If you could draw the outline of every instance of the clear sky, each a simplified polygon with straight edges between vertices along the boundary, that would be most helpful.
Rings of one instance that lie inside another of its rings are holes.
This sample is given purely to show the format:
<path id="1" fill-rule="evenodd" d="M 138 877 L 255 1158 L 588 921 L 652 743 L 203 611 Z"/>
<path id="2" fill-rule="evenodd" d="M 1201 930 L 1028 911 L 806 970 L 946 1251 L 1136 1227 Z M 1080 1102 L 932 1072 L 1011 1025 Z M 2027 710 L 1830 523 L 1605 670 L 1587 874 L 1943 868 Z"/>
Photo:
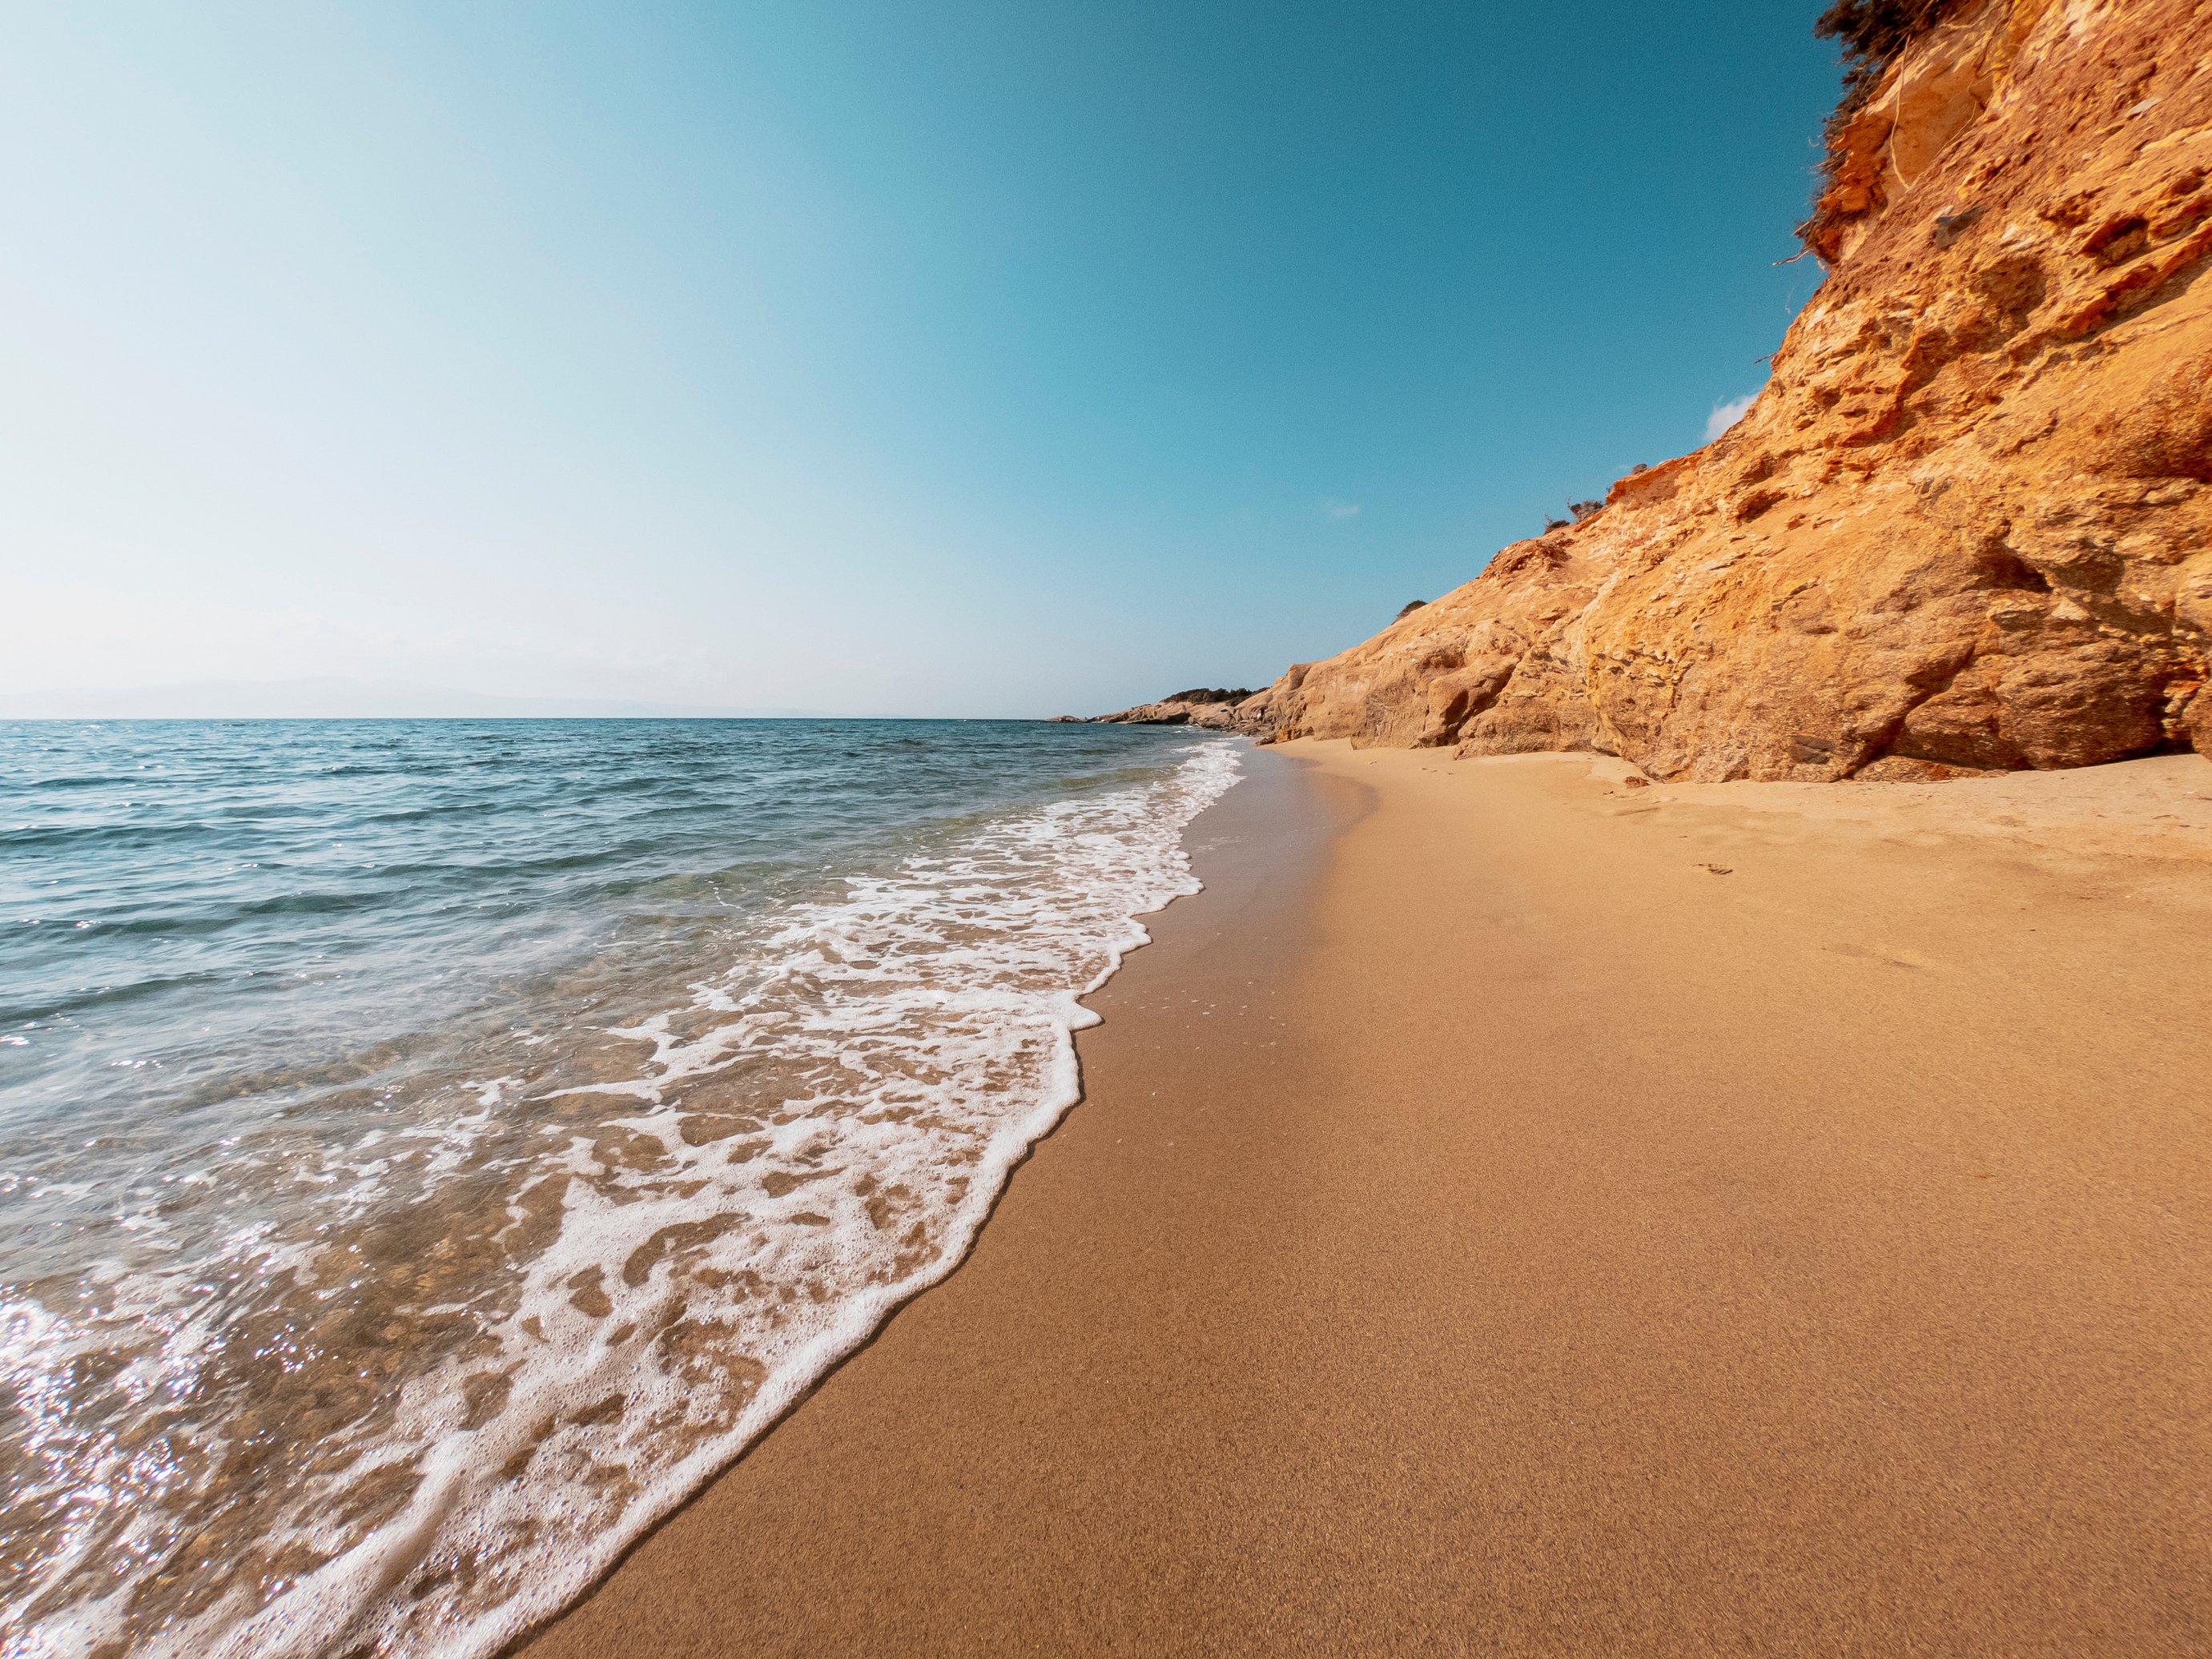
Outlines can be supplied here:
<path id="1" fill-rule="evenodd" d="M 1809 33 L 1821 0 L 665 0 L 256 4 L 8 0 L 0 75 L 0 690 L 331 676 L 407 680 L 490 694 L 957 716 L 1097 712 L 1194 684 L 1251 684 L 1355 641 L 1626 470 L 1701 442 L 1715 406 L 1748 393 L 1819 270 L 1789 256 L 1837 81 L 1834 49 Z"/>

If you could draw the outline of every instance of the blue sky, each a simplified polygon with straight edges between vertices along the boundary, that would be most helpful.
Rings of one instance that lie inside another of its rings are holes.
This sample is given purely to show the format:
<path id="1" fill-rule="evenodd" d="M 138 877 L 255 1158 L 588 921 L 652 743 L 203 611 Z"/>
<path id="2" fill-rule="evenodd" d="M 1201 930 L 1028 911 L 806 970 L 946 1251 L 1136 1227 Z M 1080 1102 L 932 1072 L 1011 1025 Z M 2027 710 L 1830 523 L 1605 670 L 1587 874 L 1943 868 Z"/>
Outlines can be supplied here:
<path id="1" fill-rule="evenodd" d="M 335 676 L 409 680 L 490 694 L 957 716 L 1093 712 L 1198 682 L 1254 684 L 1370 634 L 1406 600 L 1445 591 L 1573 498 L 1701 441 L 1714 405 L 1751 392 L 1818 268 L 1786 264 L 1837 80 L 1833 48 L 1809 33 L 1820 0 L 1491 6 L 1310 0 L 775 0 L 775 3 L 169 4 L 12 5 L 0 89 L 0 556 L 11 601 L 0 690 Z"/>

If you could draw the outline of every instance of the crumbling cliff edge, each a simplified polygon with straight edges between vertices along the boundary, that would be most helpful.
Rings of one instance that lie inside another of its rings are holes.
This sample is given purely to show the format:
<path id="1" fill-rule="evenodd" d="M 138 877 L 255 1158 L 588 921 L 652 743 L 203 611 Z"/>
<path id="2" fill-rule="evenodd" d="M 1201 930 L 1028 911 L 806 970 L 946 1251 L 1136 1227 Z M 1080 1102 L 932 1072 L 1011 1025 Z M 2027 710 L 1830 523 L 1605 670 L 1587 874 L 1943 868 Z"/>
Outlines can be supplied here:
<path id="1" fill-rule="evenodd" d="M 1292 667 L 1273 687 L 1210 719 L 1232 729 L 1482 755 L 1559 749 L 1613 753 L 1669 780 L 1896 778 L 2094 763 L 2191 744 L 2212 757 L 2212 696 L 2202 696 L 2212 628 L 2212 9 L 2182 0 L 1975 0 L 1941 8 L 1832 127 L 1827 188 L 1803 233 L 1830 275 L 1785 336 L 1766 386 L 1741 422 L 1698 452 L 1619 480 L 1596 513 L 1500 551 L 1477 578 L 1331 659 Z"/>

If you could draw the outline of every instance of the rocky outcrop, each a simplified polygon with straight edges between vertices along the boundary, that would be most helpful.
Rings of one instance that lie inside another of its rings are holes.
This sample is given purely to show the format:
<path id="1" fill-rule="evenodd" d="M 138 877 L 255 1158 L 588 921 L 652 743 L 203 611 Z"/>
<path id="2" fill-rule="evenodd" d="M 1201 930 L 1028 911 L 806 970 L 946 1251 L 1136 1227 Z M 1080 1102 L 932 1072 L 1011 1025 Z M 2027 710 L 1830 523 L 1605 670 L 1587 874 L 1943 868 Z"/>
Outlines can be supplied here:
<path id="1" fill-rule="evenodd" d="M 1091 722 L 1172 726 L 1188 725 L 1251 735 L 1263 735 L 1267 728 L 1258 718 L 1245 716 L 1241 708 L 1255 695 L 1248 689 L 1233 690 L 1198 688 L 1174 693 L 1158 702 L 1094 718 Z"/>
<path id="2" fill-rule="evenodd" d="M 1332 659 L 1297 667 L 1234 712 L 1243 728 L 1486 754 L 1569 748 L 1620 755 L 1655 775 L 1686 780 L 1893 778 L 2094 763 L 2191 742 L 2212 756 L 2212 697 L 2202 697 L 2212 628 L 2212 9 L 2179 0 L 1989 0 L 1955 5 L 1901 52 L 1835 132 L 1827 185 L 1805 233 L 1831 273 L 1784 337 L 1766 388 L 1739 424 L 1704 449 L 1615 483 L 1600 509 L 1502 551 L 1476 579 Z"/>

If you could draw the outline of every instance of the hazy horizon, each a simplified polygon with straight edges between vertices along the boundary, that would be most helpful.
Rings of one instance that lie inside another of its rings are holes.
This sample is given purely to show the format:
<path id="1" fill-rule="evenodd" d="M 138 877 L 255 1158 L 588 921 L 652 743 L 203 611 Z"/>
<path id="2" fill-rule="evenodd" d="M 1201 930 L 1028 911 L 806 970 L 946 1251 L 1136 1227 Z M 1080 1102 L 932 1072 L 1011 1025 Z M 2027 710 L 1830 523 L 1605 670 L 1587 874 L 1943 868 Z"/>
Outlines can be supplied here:
<path id="1" fill-rule="evenodd" d="M 213 680 L 142 686 L 77 686 L 0 694 L 0 720 L 347 719 L 795 719 L 880 718 L 796 708 L 672 705 L 638 700 L 507 696 L 403 681 L 319 677 L 289 680 Z"/>
<path id="2" fill-rule="evenodd" d="M 582 5 L 23 9 L 0 78 L 1 196 L 14 235 L 0 281 L 0 535 L 12 615 L 0 696 L 337 680 L 412 683 L 453 697 L 939 717 L 1100 713 L 1189 684 L 1253 684 L 1356 641 L 1631 468 L 1691 449 L 1746 399 L 1819 271 L 1789 264 L 1838 71 L 1804 5 L 1584 3 L 1546 10 L 1307 4 L 657 3 L 611 12 Z"/>

